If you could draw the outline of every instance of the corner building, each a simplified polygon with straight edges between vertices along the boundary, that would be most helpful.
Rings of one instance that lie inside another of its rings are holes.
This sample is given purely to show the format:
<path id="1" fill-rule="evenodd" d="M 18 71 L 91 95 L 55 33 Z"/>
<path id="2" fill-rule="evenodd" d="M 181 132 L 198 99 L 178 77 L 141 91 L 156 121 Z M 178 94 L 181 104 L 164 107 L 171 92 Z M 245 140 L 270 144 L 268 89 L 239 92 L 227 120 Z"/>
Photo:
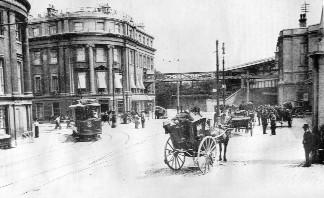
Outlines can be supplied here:
<path id="1" fill-rule="evenodd" d="M 22 140 L 22 132 L 32 131 L 32 115 L 31 111 L 32 107 L 31 70 L 30 66 L 27 21 L 27 16 L 31 6 L 27 0 L 2 0 L 0 3 L 0 135 L 10 135 L 11 144 L 17 144 L 17 140 Z"/>
<path id="2" fill-rule="evenodd" d="M 33 91 L 35 95 L 33 102 L 33 116 L 42 119 L 49 119 L 53 116 L 59 115 L 64 116 L 69 113 L 69 107 L 73 101 L 82 98 L 98 99 L 102 111 L 115 109 L 118 113 L 134 110 L 139 111 L 153 108 L 155 101 L 154 81 L 146 80 L 146 75 L 154 73 L 154 53 L 153 42 L 154 38 L 144 31 L 144 25 L 134 23 L 131 17 L 120 14 L 105 4 L 95 8 L 80 8 L 58 13 L 52 4 L 48 6 L 46 15 L 30 19 L 29 24 L 30 46 L 30 52 L 32 71 Z"/>

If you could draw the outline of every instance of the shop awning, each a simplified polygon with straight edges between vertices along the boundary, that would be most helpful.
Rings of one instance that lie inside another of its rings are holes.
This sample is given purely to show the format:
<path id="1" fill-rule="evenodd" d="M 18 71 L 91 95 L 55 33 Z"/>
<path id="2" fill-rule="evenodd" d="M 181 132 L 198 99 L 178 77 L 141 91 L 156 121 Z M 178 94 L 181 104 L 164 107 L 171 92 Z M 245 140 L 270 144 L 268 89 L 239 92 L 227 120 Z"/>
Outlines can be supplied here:
<path id="1" fill-rule="evenodd" d="M 130 88 L 136 89 L 137 88 L 134 82 L 134 76 L 132 73 L 130 76 Z"/>
<path id="2" fill-rule="evenodd" d="M 116 73 L 115 72 L 114 86 L 114 88 L 119 88 L 119 89 L 123 88 L 122 83 L 122 76 L 120 74 Z"/>
<path id="3" fill-rule="evenodd" d="M 138 76 L 141 77 L 139 79 L 140 83 L 140 87 L 141 89 L 145 89 L 145 87 L 143 83 L 143 80 L 142 75 Z"/>
<path id="4" fill-rule="evenodd" d="M 107 88 L 106 79 L 106 73 L 104 72 L 97 72 L 98 82 L 97 80 L 98 84 L 98 88 L 102 88 L 106 89 Z"/>

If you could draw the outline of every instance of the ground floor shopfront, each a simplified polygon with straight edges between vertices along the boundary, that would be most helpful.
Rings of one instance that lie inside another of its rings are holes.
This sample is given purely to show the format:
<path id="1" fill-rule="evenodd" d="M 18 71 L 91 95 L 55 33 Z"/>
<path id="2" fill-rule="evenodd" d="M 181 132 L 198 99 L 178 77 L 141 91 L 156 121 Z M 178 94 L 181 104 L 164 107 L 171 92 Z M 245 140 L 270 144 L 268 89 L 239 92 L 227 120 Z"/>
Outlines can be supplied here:
<path id="1" fill-rule="evenodd" d="M 126 111 L 131 111 L 133 110 L 137 112 L 145 111 L 149 110 L 153 111 L 155 103 L 155 95 L 139 94 L 131 94 L 127 93 L 125 94 L 116 94 L 115 96 L 105 95 L 100 95 L 92 96 L 88 95 L 68 96 L 56 96 L 44 98 L 38 98 L 33 100 L 33 109 L 32 111 L 34 119 L 38 118 L 40 121 L 44 121 L 53 120 L 57 116 L 61 116 L 62 120 L 67 116 L 73 118 L 72 112 L 69 106 L 73 104 L 77 100 L 82 99 L 96 99 L 100 106 L 100 111 L 104 112 L 112 110 L 115 110 L 118 115 Z"/>
<path id="2" fill-rule="evenodd" d="M 19 143 L 23 138 L 24 134 L 29 133 L 27 132 L 32 131 L 32 102 L 27 100 L 24 100 L 6 101 L 5 100 L 0 102 L 0 136 L 6 137 L 10 139 L 11 146 L 17 146 Z"/>

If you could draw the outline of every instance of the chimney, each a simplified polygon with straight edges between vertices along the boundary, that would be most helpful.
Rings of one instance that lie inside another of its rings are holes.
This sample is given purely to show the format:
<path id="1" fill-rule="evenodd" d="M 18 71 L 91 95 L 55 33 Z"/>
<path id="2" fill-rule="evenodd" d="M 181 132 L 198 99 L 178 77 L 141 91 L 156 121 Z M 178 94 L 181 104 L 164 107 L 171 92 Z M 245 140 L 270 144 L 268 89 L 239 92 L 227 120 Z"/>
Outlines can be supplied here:
<path id="1" fill-rule="evenodd" d="M 306 27 L 307 26 L 307 22 L 305 21 L 307 21 L 306 16 L 306 14 L 300 14 L 299 25 L 301 27 Z"/>

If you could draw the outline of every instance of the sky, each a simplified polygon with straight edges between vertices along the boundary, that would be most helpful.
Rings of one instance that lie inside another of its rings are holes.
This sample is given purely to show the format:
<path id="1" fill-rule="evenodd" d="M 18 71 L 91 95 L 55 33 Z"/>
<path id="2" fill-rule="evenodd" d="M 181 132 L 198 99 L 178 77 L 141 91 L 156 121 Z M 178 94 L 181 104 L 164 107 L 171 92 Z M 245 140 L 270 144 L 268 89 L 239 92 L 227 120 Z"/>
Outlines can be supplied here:
<path id="1" fill-rule="evenodd" d="M 219 40 L 219 63 L 221 66 L 223 57 L 222 50 L 222 43 L 225 43 L 225 67 L 231 67 L 253 61 L 274 56 L 276 48 L 277 39 L 281 30 L 295 28 L 299 28 L 299 16 L 301 13 L 301 6 L 306 0 L 90 0 L 29 0 L 32 7 L 30 13 L 35 16 L 39 13 L 44 13 L 48 4 L 53 4 L 57 10 L 66 10 L 66 8 L 83 7 L 95 7 L 102 3 L 108 3 L 113 10 L 126 13 L 132 17 L 135 23 L 144 23 L 146 32 L 154 37 L 154 41 L 153 46 L 156 50 L 154 62 L 156 70 L 163 72 L 197 72 L 214 71 L 216 68 L 216 40 Z M 307 0 L 309 7 L 309 11 L 307 14 L 307 25 L 319 24 L 320 20 L 322 5 L 322 0 Z"/>

